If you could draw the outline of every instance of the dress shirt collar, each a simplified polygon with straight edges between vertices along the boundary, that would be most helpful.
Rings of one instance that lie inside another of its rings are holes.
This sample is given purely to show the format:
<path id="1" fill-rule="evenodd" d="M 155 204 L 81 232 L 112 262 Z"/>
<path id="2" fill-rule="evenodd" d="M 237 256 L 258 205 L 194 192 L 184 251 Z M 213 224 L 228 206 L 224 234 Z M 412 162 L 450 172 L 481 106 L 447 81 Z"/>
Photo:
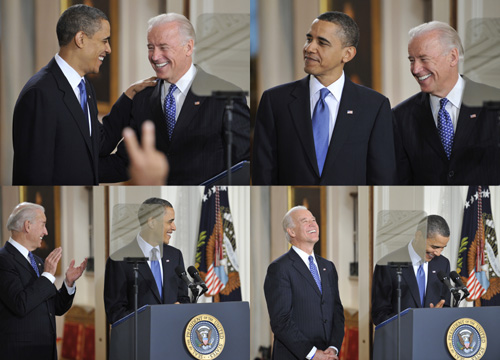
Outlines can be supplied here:
<path id="1" fill-rule="evenodd" d="M 76 70 L 71 67 L 63 58 L 58 55 L 60 54 L 56 54 L 55 59 L 58 65 L 66 78 L 70 84 L 70 85 L 73 90 L 78 87 L 82 79 L 85 80 L 84 77 L 81 77 Z M 79 94 L 79 89 L 78 92 Z"/>
<path id="2" fill-rule="evenodd" d="M 18 242 L 11 238 L 9 238 L 8 242 L 12 245 L 28 260 L 29 260 L 28 256 L 29 252 L 30 251 Z"/>
<path id="3" fill-rule="evenodd" d="M 176 84 L 175 84 L 180 92 L 185 96 L 186 96 L 189 90 L 197 72 L 197 70 L 193 63 L 191 63 L 191 65 L 187 72 L 178 80 Z M 169 82 L 165 81 L 163 83 L 163 88 L 164 86 L 163 93 L 166 95 L 167 94 L 171 84 Z"/>
<path id="4" fill-rule="evenodd" d="M 413 266 L 420 266 L 420 265 L 425 263 L 425 260 L 424 262 L 419 254 L 417 254 L 417 253 L 413 247 L 412 244 L 414 240 L 408 244 L 408 249 L 411 261 Z"/>
<path id="5" fill-rule="evenodd" d="M 312 255 L 316 266 L 318 269 L 318 266 L 314 252 L 313 254 L 308 254 L 304 251 L 295 246 L 292 246 L 292 248 L 299 256 L 303 261 L 309 270 L 309 256 Z"/>
<path id="6" fill-rule="evenodd" d="M 150 259 L 152 249 L 155 248 L 159 251 L 158 256 L 161 257 L 162 255 L 159 245 L 158 245 L 154 247 L 143 239 L 139 233 L 137 236 L 137 240 L 138 244 L 142 251 L 145 257 L 148 257 L 146 258 Z"/>
<path id="7" fill-rule="evenodd" d="M 465 82 L 459 74 L 457 81 L 455 85 L 449 93 L 445 96 L 449 101 L 455 108 L 460 109 L 464 89 L 465 85 Z M 441 98 L 431 94 L 430 96 L 431 108 L 439 111 Z"/>
<path id="8" fill-rule="evenodd" d="M 345 76 L 343 70 L 341 77 L 336 81 L 328 86 L 327 87 L 330 92 L 334 97 L 340 104 L 343 89 L 345 82 Z M 315 76 L 310 76 L 309 84 L 310 92 L 310 96 L 313 96 L 320 91 L 324 87 Z M 319 99 L 319 94 L 318 97 Z"/>

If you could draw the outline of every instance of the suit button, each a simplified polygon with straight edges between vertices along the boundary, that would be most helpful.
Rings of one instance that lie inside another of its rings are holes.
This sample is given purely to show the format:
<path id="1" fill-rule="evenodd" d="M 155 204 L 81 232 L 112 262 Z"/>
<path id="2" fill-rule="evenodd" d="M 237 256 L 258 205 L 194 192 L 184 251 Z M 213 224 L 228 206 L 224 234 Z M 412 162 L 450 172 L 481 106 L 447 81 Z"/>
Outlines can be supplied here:
<path id="1" fill-rule="evenodd" d="M 452 170 L 453 171 L 449 171 L 448 175 L 450 178 L 454 176 L 454 171 Z"/>

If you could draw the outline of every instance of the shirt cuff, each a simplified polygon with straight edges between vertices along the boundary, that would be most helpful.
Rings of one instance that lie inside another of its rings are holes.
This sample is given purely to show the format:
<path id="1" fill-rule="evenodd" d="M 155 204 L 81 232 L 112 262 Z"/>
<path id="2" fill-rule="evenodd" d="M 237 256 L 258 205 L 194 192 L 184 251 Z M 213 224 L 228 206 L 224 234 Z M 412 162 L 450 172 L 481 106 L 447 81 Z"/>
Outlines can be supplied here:
<path id="1" fill-rule="evenodd" d="M 329 348 L 331 348 L 335 350 L 336 351 L 336 355 L 340 354 L 339 353 L 338 349 L 334 346 L 330 346 Z"/>
<path id="2" fill-rule="evenodd" d="M 317 350 L 317 349 L 314 345 L 313 347 L 306 357 L 306 359 L 310 360 L 315 354 Z"/>
<path id="3" fill-rule="evenodd" d="M 75 293 L 76 289 L 76 280 L 75 282 L 73 286 L 74 287 L 69 287 L 66 283 L 65 279 L 64 281 L 63 281 L 69 295 L 73 295 Z"/>
<path id="4" fill-rule="evenodd" d="M 55 276 L 48 272 L 43 272 L 41 276 L 43 276 L 47 278 L 53 285 L 55 281 Z"/>

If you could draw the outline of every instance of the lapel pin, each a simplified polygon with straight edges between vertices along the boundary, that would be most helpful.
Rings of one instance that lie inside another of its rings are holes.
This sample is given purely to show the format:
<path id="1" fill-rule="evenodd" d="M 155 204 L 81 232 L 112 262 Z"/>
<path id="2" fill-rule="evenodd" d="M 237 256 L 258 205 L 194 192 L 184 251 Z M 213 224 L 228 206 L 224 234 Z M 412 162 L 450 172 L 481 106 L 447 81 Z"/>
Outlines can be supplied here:
<path id="1" fill-rule="evenodd" d="M 432 270 L 432 273 L 436 273 L 436 270 Z"/>
<path id="2" fill-rule="evenodd" d="M 195 106 L 200 105 L 200 101 L 196 101 L 194 104 Z"/>
<path id="3" fill-rule="evenodd" d="M 347 114 L 349 115 L 353 114 L 353 110 L 347 110 Z"/>
<path id="4" fill-rule="evenodd" d="M 170 260 L 168 259 L 166 259 L 167 264 Z"/>
<path id="5" fill-rule="evenodd" d="M 470 117 L 472 119 L 476 118 L 477 115 L 475 114 L 471 114 Z"/>
<path id="6" fill-rule="evenodd" d="M 323 271 L 326 271 L 326 268 L 323 268 Z"/>

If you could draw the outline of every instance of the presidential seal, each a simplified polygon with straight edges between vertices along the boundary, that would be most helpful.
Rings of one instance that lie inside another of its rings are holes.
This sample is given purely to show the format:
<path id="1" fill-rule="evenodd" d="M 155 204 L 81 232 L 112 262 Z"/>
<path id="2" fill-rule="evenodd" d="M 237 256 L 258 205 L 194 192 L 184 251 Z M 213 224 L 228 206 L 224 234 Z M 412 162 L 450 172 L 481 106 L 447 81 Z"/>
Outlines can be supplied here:
<path id="1" fill-rule="evenodd" d="M 457 360 L 469 359 L 474 360 L 479 360 L 484 356 L 487 345 L 487 339 L 486 334 L 482 326 L 474 320 L 469 318 L 463 318 L 455 321 L 449 328 L 446 336 L 448 349 L 453 358 Z"/>
<path id="2" fill-rule="evenodd" d="M 215 359 L 222 353 L 225 343 L 225 332 L 223 327 L 219 320 L 213 316 L 208 314 L 200 314 L 190 320 L 186 327 L 185 334 L 185 344 L 190 354 L 196 359 Z"/>

